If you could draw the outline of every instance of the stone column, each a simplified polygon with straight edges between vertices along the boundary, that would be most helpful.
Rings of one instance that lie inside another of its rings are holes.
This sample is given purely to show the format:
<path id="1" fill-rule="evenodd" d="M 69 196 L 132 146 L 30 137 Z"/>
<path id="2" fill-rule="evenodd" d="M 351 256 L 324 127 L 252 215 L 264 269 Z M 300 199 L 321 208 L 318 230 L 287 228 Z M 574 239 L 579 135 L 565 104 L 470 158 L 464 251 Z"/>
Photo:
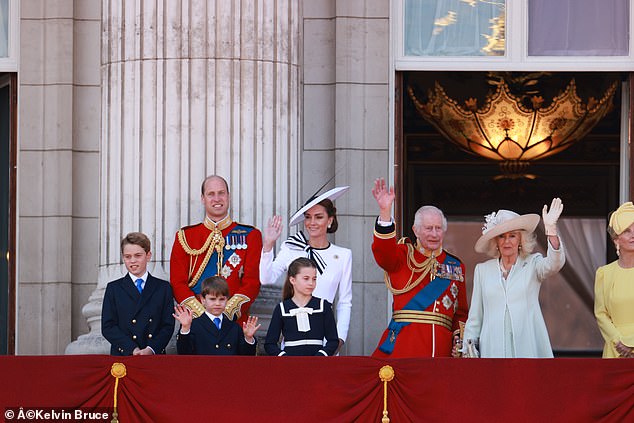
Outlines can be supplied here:
<path id="1" fill-rule="evenodd" d="M 383 275 L 373 258 L 371 250 L 371 236 L 377 211 L 376 204 L 370 193 L 370 188 L 377 177 L 389 177 L 392 173 L 390 150 L 392 143 L 390 129 L 390 6 L 392 2 L 377 0 L 332 0 L 322 1 L 304 0 L 303 21 L 304 30 L 303 87 L 303 107 L 306 112 L 303 123 L 302 164 L 302 190 L 304 199 L 313 192 L 317 175 L 327 172 L 328 176 L 336 175 L 336 185 L 351 185 L 351 190 L 336 202 L 340 226 L 333 242 L 353 250 L 353 301 L 350 329 L 342 355 L 368 355 L 374 350 L 387 322 L 387 291 L 383 282 Z"/>
<path id="2" fill-rule="evenodd" d="M 83 310 L 91 331 L 68 346 L 66 353 L 107 353 L 110 347 L 101 336 L 100 319 L 101 305 L 106 284 L 124 273 L 119 250 L 120 239 L 130 231 L 142 231 L 152 239 L 153 261 L 149 271 L 159 277 L 168 278 L 169 259 L 175 233 L 179 227 L 200 222 L 205 214 L 200 199 L 200 184 L 207 174 L 220 174 L 228 180 L 232 197 L 231 214 L 235 220 L 261 227 L 273 212 L 287 217 L 297 206 L 297 168 L 300 127 L 300 4 L 294 0 L 257 0 L 243 1 L 209 0 L 131 1 L 103 0 L 102 31 L 102 80 L 101 187 L 99 278 L 97 288 Z"/>

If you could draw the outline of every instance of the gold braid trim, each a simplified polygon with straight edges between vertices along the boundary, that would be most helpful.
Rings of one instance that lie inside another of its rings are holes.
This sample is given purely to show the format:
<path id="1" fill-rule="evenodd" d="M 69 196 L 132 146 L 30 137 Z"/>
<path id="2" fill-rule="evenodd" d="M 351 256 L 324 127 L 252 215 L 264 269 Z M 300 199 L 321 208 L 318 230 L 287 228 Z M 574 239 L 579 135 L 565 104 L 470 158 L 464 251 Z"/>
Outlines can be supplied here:
<path id="1" fill-rule="evenodd" d="M 188 285 L 190 288 L 196 285 L 197 282 L 204 271 L 214 251 L 218 253 L 217 258 L 217 274 L 221 272 L 224 257 L 223 256 L 225 241 L 221 231 L 218 227 L 214 227 L 200 250 L 196 250 L 191 248 L 188 244 L 186 239 L 184 230 L 180 229 L 178 232 L 178 239 L 185 252 L 190 256 L 189 277 L 190 277 Z M 203 253 L 206 253 L 204 258 L 195 275 L 191 277 L 193 269 L 194 268 L 199 255 Z"/>
<path id="2" fill-rule="evenodd" d="M 430 271 L 433 271 L 431 278 L 433 278 L 438 263 L 435 256 L 433 254 L 421 263 L 417 262 L 414 256 L 415 248 L 409 243 L 405 243 L 408 249 L 407 260 L 407 264 L 411 272 L 410 278 L 404 288 L 400 289 L 397 289 L 392 286 L 388 272 L 384 272 L 384 280 L 387 287 L 392 293 L 396 295 L 406 293 L 410 291 L 420 284 Z M 420 274 L 415 280 L 411 281 L 418 272 Z M 399 243 L 403 243 L 400 240 Z"/>
<path id="3" fill-rule="evenodd" d="M 395 238 L 396 236 L 396 232 L 395 230 L 391 232 L 386 234 L 384 233 L 380 233 L 375 230 L 374 231 L 374 236 L 380 239 L 388 239 Z"/>
<path id="4" fill-rule="evenodd" d="M 179 242 L 183 248 L 185 252 L 189 255 L 199 255 L 207 251 L 210 244 L 213 238 L 213 230 L 209 235 L 207 239 L 203 245 L 200 249 L 196 250 L 190 247 L 187 242 L 184 229 L 180 229 L 178 232 L 178 236 Z"/>
<path id="5" fill-rule="evenodd" d="M 440 325 L 444 327 L 451 332 L 452 328 L 452 319 L 448 316 L 442 313 L 412 310 L 398 310 L 394 312 L 392 317 L 395 322 L 405 322 Z"/>

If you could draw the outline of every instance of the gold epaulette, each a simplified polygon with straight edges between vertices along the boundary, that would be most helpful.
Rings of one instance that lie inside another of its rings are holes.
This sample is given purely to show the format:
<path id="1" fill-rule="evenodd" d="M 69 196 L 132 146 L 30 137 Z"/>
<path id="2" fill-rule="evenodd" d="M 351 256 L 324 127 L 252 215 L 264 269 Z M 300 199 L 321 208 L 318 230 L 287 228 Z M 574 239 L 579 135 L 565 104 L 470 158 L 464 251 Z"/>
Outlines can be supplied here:
<path id="1" fill-rule="evenodd" d="M 191 310 L 195 318 L 199 317 L 203 314 L 205 310 L 201 303 L 197 300 L 197 298 L 192 296 L 183 301 L 180 305 L 187 307 Z"/>
<path id="2" fill-rule="evenodd" d="M 251 300 L 248 296 L 241 294 L 235 294 L 228 300 L 226 305 L 224 314 L 232 320 L 234 320 L 241 317 L 241 309 L 240 311 L 242 305 Z"/>

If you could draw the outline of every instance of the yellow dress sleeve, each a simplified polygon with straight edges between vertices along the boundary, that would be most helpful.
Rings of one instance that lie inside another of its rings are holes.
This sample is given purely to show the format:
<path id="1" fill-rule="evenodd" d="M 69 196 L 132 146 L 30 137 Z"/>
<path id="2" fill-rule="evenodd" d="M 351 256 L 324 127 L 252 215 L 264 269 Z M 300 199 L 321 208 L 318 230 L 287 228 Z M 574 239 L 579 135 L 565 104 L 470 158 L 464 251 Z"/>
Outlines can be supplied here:
<path id="1" fill-rule="evenodd" d="M 610 314 L 607 303 L 607 296 L 612 288 L 613 282 L 609 276 L 606 279 L 605 265 L 597 269 L 595 280 L 595 299 L 594 312 L 601 333 L 606 342 L 612 346 L 621 340 L 621 334 L 613 323 Z"/>

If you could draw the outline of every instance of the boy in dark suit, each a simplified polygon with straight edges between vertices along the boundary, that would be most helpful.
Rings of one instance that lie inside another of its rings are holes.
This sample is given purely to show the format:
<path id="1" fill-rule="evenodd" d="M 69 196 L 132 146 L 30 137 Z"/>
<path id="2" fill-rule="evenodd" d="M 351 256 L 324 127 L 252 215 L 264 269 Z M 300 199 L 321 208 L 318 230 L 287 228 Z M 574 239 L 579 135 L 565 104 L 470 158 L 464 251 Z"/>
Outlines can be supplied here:
<path id="1" fill-rule="evenodd" d="M 171 287 L 167 281 L 156 278 L 148 273 L 147 265 L 151 258 L 150 241 L 144 233 L 133 232 L 126 235 L 121 242 L 122 257 L 128 272 L 124 277 L 108 283 L 104 297 L 102 311 L 102 334 L 111 344 L 111 355 L 141 355 L 164 354 L 167 345 L 173 333 L 175 323 L 171 313 L 174 304 Z"/>
<path id="2" fill-rule="evenodd" d="M 177 354 L 224 355 L 256 355 L 256 342 L 254 335 L 260 326 L 257 322 L 258 318 L 254 316 L 249 316 L 242 326 L 223 315 L 229 295 L 229 289 L 227 281 L 218 275 L 203 280 L 201 288 L 202 305 L 206 310 L 200 317 L 193 319 L 192 311 L 188 307 L 179 305 L 175 306 L 173 316 L 182 324 L 177 339 Z"/>

